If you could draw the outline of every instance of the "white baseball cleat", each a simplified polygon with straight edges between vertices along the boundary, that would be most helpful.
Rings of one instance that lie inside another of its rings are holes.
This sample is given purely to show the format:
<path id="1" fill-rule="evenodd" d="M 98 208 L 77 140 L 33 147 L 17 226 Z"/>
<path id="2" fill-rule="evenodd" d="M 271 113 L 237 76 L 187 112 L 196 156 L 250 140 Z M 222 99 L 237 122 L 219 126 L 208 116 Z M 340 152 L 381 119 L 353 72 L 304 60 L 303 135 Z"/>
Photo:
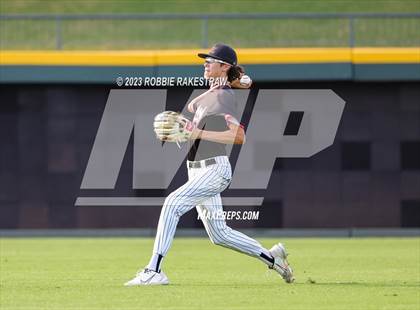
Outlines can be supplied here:
<path id="1" fill-rule="evenodd" d="M 131 280 L 125 283 L 124 286 L 132 286 L 153 285 L 165 285 L 169 284 L 169 280 L 167 276 L 161 271 L 160 273 L 156 272 L 153 270 L 145 268 L 137 273 L 135 277 Z"/>
<path id="2" fill-rule="evenodd" d="M 294 278 L 292 269 L 289 264 L 287 260 L 287 255 L 288 255 L 284 246 L 280 243 L 279 243 L 275 245 L 269 250 L 269 251 L 275 260 L 273 266 L 272 266 L 268 268 L 273 269 L 278 272 L 281 276 L 287 283 L 291 283 L 295 280 Z"/>

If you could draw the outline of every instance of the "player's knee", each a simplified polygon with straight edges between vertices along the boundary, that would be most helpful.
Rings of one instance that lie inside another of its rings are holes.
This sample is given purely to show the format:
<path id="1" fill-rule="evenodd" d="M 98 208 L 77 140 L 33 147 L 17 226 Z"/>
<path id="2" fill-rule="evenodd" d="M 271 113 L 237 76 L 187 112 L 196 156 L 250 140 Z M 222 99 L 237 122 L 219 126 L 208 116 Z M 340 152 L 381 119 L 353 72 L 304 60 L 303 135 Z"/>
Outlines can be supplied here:
<path id="1" fill-rule="evenodd" d="M 172 193 L 168 195 L 166 199 L 165 198 L 164 206 L 163 206 L 166 211 L 167 212 L 175 214 L 181 216 L 182 214 L 182 208 L 185 204 L 185 199 L 181 196 L 179 196 L 176 192 L 172 192 Z"/>
<path id="2" fill-rule="evenodd" d="M 210 239 L 213 244 L 221 246 L 224 246 L 229 244 L 229 238 L 227 234 L 222 231 L 218 231 L 217 233 L 214 232 L 210 234 Z"/>
<path id="3" fill-rule="evenodd" d="M 163 207 L 165 211 L 171 213 L 175 213 L 177 208 L 176 202 L 170 194 L 165 200 Z"/>
<path id="4" fill-rule="evenodd" d="M 185 195 L 181 195 L 175 191 L 175 192 L 170 193 L 165 200 L 165 205 L 182 205 L 186 203 L 186 197 Z"/>
<path id="5" fill-rule="evenodd" d="M 165 214 L 167 216 L 172 216 L 176 214 L 176 207 L 173 205 L 169 204 L 165 202 L 162 209 L 162 214 Z"/>
<path id="6" fill-rule="evenodd" d="M 210 239 L 213 244 L 216 245 L 220 246 L 223 245 L 223 240 L 221 238 L 213 236 L 210 236 Z"/>

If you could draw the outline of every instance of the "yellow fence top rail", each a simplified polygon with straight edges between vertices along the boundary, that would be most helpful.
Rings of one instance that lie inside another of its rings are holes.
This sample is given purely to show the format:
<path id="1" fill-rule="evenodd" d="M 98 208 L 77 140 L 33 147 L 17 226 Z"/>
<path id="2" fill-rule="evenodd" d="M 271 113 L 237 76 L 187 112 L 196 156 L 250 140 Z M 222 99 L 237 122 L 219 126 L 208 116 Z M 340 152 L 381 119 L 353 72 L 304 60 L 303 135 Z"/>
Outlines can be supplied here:
<path id="1" fill-rule="evenodd" d="M 82 66 L 166 66 L 189 65 L 200 65 L 204 61 L 195 55 L 208 50 L 191 49 L 189 50 L 157 50 L 117 51 L 4 51 L 0 51 L 0 65 Z M 408 63 L 420 63 L 420 47 L 398 48 L 388 47 L 384 48 L 261 48 L 237 49 L 239 63 L 244 65 L 251 64 L 286 64 L 309 63 L 353 63 L 357 64 Z"/>

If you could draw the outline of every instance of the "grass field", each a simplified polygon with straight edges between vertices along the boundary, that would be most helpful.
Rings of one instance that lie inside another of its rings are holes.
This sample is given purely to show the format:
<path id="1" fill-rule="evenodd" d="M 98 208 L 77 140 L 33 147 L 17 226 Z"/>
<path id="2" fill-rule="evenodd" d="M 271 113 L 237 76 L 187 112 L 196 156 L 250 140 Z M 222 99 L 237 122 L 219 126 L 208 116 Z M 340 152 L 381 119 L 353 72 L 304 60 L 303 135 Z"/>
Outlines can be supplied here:
<path id="1" fill-rule="evenodd" d="M 132 13 L 308 13 L 358 13 L 362 12 L 387 13 L 407 13 L 420 12 L 420 5 L 418 1 L 410 0 L 372 0 L 368 1 L 356 0 L 314 0 L 248 1 L 227 0 L 223 1 L 189 1 L 181 0 L 159 1 L 103 1 L 93 0 L 89 1 L 49 0 L 0 0 L 1 14 L 16 14 L 39 13 L 49 14 Z M 62 49 L 142 49 L 165 48 L 196 48 L 202 45 L 202 22 L 198 20 L 89 20 L 63 20 L 61 27 Z M 249 20 L 208 20 L 208 41 L 210 45 L 216 42 L 227 42 L 237 47 L 290 47 L 313 46 L 349 46 L 349 21 L 345 19 L 315 19 Z M 420 40 L 420 18 L 393 18 L 391 19 L 357 19 L 354 24 L 356 46 L 417 46 Z M 0 45 L 2 49 L 56 49 L 56 21 L 52 20 L 32 20 L 0 21 L 1 30 Z"/>
<path id="2" fill-rule="evenodd" d="M 420 238 L 394 239 L 283 239 L 291 254 L 289 259 L 295 270 L 297 281 L 291 285 L 285 284 L 274 272 L 269 272 L 263 264 L 252 258 L 213 245 L 206 239 L 176 239 L 163 267 L 172 284 L 165 287 L 138 287 L 126 288 L 121 285 L 133 276 L 137 268 L 147 263 L 153 243 L 153 239 L 117 238 L 2 238 L 0 242 L 1 264 L 0 309 L 43 309 L 195 309 L 221 310 L 236 309 L 346 309 L 375 310 L 380 309 L 401 310 L 420 309 Z M 263 238 L 262 243 L 269 248 L 276 240 Z"/>

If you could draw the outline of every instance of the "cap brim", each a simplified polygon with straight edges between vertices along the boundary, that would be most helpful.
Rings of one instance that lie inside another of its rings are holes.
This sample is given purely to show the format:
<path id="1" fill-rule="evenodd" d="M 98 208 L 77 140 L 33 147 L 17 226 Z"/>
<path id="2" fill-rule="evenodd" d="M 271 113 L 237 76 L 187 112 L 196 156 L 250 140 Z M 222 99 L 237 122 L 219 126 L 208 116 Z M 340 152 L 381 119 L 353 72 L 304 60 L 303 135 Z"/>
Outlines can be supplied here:
<path id="1" fill-rule="evenodd" d="M 230 64 L 229 62 L 224 59 L 223 58 L 208 54 L 202 53 L 198 53 L 197 56 L 201 58 L 206 58 L 208 57 L 220 60 Z"/>
<path id="2" fill-rule="evenodd" d="M 198 53 L 197 56 L 201 58 L 214 57 L 208 54 L 202 53 Z"/>

